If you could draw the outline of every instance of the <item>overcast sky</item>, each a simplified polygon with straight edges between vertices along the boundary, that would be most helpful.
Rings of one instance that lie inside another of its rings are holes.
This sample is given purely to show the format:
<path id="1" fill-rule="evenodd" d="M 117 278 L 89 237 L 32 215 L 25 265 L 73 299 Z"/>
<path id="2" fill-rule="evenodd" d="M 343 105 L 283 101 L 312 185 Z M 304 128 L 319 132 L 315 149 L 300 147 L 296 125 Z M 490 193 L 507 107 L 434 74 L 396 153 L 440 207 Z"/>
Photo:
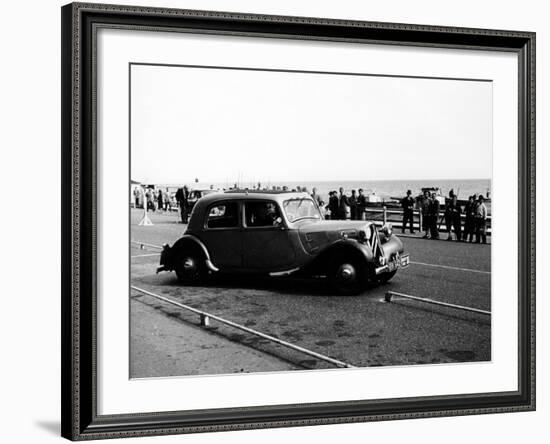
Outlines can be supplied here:
<path id="1" fill-rule="evenodd" d="M 271 183 L 282 181 L 377 180 L 491 178 L 492 148 L 492 82 L 324 74 L 276 72 L 133 65 L 131 76 L 131 179 L 151 183 L 188 183 L 199 177 L 200 182 L 229 183 L 240 181 Z"/>

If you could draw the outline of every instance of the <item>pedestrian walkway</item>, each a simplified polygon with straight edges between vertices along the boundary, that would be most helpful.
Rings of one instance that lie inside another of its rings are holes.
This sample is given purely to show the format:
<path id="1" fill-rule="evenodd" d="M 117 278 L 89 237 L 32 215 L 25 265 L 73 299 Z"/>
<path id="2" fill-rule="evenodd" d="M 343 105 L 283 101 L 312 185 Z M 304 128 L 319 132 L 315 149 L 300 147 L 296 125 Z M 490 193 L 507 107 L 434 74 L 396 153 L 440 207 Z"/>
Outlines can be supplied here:
<path id="1" fill-rule="evenodd" d="M 181 320 L 174 316 L 168 316 L 160 309 L 132 297 L 131 302 L 130 378 L 168 376 L 222 374 L 274 371 L 285 371 L 303 368 L 231 340 L 197 325 Z"/>

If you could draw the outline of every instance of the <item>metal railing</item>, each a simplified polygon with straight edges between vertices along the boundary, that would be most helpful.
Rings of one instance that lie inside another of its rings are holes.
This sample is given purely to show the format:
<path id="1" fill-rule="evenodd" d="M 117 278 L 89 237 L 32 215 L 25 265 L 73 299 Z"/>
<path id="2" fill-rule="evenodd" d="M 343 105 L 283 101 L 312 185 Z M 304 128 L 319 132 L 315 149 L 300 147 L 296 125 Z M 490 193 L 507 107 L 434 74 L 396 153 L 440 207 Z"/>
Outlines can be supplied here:
<path id="1" fill-rule="evenodd" d="M 355 366 L 319 353 L 307 349 L 285 341 L 270 335 L 258 331 L 237 323 L 178 302 L 160 295 L 156 294 L 135 286 L 129 286 L 133 290 L 175 306 L 199 315 L 201 326 L 209 326 L 210 320 L 214 320 L 218 322 L 270 341 L 285 347 L 330 363 L 338 367 L 347 368 L 356 368 Z"/>
<path id="2" fill-rule="evenodd" d="M 392 291 L 385 292 L 385 302 L 392 302 L 393 296 L 398 297 L 428 304 L 443 306 L 449 308 L 471 312 L 490 316 L 491 312 L 486 310 L 449 303 L 444 302 L 431 299 L 406 294 Z"/>
<path id="3" fill-rule="evenodd" d="M 389 209 L 385 206 L 380 208 L 366 207 L 365 211 L 366 219 L 372 221 L 379 226 L 389 222 L 396 227 L 402 227 L 403 209 Z M 423 219 L 422 211 L 414 209 L 413 212 L 413 226 L 418 229 L 421 230 Z M 445 220 L 445 212 L 439 212 L 438 217 L 438 227 L 441 228 L 446 229 Z M 492 217 L 487 215 L 487 225 L 486 234 L 491 235 L 491 227 Z M 465 221 L 466 217 L 466 214 L 460 214 L 461 221 Z M 464 226 L 464 222 L 462 222 L 462 226 Z"/>

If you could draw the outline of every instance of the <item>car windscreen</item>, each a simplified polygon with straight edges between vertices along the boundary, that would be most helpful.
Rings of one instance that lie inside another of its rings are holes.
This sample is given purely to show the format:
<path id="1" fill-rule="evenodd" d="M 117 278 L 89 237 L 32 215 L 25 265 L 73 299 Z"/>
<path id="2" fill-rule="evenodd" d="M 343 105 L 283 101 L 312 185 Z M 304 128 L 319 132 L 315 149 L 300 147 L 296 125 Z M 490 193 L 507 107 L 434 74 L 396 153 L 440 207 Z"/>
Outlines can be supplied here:
<path id="1" fill-rule="evenodd" d="M 295 199 L 291 199 L 284 201 L 283 206 L 287 218 L 290 222 L 294 222 L 301 219 L 321 219 L 321 216 L 319 212 L 318 208 L 315 203 L 311 199 L 307 198 L 297 198 Z"/>

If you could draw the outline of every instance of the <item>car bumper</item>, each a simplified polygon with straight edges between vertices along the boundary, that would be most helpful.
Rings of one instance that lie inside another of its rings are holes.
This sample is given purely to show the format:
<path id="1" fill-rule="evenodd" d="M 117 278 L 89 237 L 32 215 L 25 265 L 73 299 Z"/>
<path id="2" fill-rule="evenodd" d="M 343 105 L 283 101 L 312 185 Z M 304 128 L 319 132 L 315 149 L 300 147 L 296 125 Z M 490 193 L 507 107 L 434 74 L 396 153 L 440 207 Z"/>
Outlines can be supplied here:
<path id="1" fill-rule="evenodd" d="M 392 272 L 402 268 L 407 268 L 410 263 L 410 258 L 409 254 L 404 254 L 396 253 L 388 262 L 388 263 L 375 269 L 376 276 L 377 275 L 388 272 Z"/>

